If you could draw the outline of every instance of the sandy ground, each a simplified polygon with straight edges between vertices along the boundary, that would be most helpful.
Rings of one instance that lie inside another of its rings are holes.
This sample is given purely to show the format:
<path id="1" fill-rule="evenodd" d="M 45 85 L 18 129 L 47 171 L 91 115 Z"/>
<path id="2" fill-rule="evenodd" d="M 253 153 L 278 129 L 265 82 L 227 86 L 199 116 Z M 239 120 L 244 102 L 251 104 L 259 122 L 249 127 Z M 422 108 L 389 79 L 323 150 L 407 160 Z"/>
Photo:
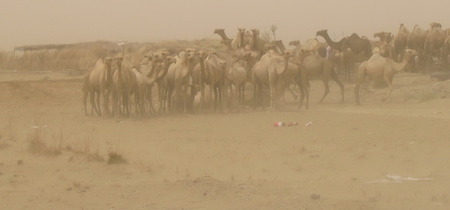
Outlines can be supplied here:
<path id="1" fill-rule="evenodd" d="M 386 90 L 366 88 L 361 94 L 363 106 L 354 105 L 353 84 L 346 84 L 346 102 L 338 105 L 339 93 L 335 84 L 331 83 L 331 92 L 324 104 L 317 104 L 324 87 L 318 82 L 312 82 L 311 109 L 298 111 L 292 99 L 287 97 L 287 103 L 272 113 L 248 109 L 233 113 L 171 114 L 136 120 L 126 119 L 105 119 L 84 116 L 81 101 L 81 80 L 77 77 L 61 74 L 19 75 L 11 72 L 0 74 L 0 197 L 1 209 L 450 209 L 450 140 L 450 82 L 432 81 L 426 76 L 403 73 L 394 78 L 394 89 L 391 99 L 384 104 L 380 101 Z M 107 164 L 108 152 L 117 152 L 127 160 L 127 164 Z M 298 121 L 300 126 L 281 128 L 273 127 L 274 121 Z"/>

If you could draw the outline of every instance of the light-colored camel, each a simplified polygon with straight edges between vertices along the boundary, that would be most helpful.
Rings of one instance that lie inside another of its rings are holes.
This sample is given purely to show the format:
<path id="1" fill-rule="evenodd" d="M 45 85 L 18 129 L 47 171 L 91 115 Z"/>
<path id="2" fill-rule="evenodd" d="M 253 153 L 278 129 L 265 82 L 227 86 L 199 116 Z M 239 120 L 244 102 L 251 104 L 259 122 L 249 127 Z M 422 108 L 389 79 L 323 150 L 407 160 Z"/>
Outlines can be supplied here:
<path id="1" fill-rule="evenodd" d="M 239 28 L 236 37 L 232 40 L 231 44 L 231 48 L 234 50 L 236 50 L 245 47 L 245 28 Z"/>
<path id="2" fill-rule="evenodd" d="M 210 86 L 210 100 L 213 100 L 213 105 L 214 111 L 217 111 L 217 106 L 221 111 L 222 107 L 222 97 L 223 89 L 225 74 L 225 70 L 226 64 L 225 60 L 221 58 L 215 53 L 209 53 L 204 62 L 205 72 L 205 83 Z M 214 94 L 214 99 L 212 98 Z"/>
<path id="3" fill-rule="evenodd" d="M 205 105 L 205 90 L 204 92 L 206 78 L 205 77 L 205 60 L 208 55 L 205 51 L 202 50 L 198 51 L 198 61 L 193 70 L 192 77 L 192 84 L 191 91 L 190 100 L 194 100 L 194 101 L 191 102 L 194 103 L 196 96 L 198 101 L 199 100 L 200 100 L 198 105 L 197 106 L 195 111 L 199 111 L 202 110 Z"/>
<path id="4" fill-rule="evenodd" d="M 226 72 L 225 77 L 227 85 L 230 90 L 230 92 L 233 92 L 232 87 L 233 85 L 237 94 L 233 94 L 237 96 L 239 105 L 243 105 L 245 100 L 245 87 L 248 80 L 250 80 L 251 74 L 251 69 L 253 66 L 255 62 L 253 57 L 249 54 L 241 56 L 235 59 L 232 64 L 228 71 Z"/>
<path id="5" fill-rule="evenodd" d="M 441 28 L 441 24 L 437 23 L 430 23 L 430 28 L 425 41 L 424 47 L 425 55 L 427 62 L 431 64 L 432 62 L 432 57 L 435 56 L 439 59 L 443 58 L 442 57 L 442 50 L 444 42 L 446 38 L 446 32 Z"/>
<path id="6" fill-rule="evenodd" d="M 368 76 L 372 79 L 384 80 L 388 86 L 388 91 L 386 95 L 382 101 L 386 101 L 386 100 L 390 95 L 392 91 L 392 82 L 395 74 L 401 71 L 405 68 L 409 61 L 417 55 L 416 51 L 411 49 L 407 49 L 404 51 L 404 55 L 400 63 L 395 62 L 392 58 L 388 58 L 384 57 L 379 54 L 375 54 L 367 61 L 363 62 L 360 66 L 358 70 L 356 86 L 354 91 L 355 93 L 356 104 L 360 104 L 359 92 L 361 84 L 363 83 L 366 76 Z"/>
<path id="7" fill-rule="evenodd" d="M 232 39 L 228 38 L 226 34 L 225 35 L 225 30 L 223 29 L 215 29 L 214 32 L 214 34 L 218 34 L 222 39 L 221 43 L 223 44 L 230 50 L 232 49 L 231 45 L 232 41 Z"/>
<path id="8" fill-rule="evenodd" d="M 113 79 L 112 77 L 113 73 L 111 68 L 112 60 L 109 56 L 103 59 L 99 59 L 96 63 L 94 67 L 89 75 L 89 81 L 90 99 L 92 106 L 98 115 L 102 117 L 102 112 L 100 108 L 100 95 L 102 95 L 104 100 L 103 101 L 104 115 L 110 115 L 109 104 L 109 98 L 114 88 Z"/>
<path id="9" fill-rule="evenodd" d="M 341 103 L 345 102 L 344 101 L 344 87 L 337 74 L 334 69 L 334 65 L 331 61 L 316 54 L 312 54 L 305 57 L 302 63 L 301 68 L 301 72 L 300 77 L 302 86 L 305 90 L 305 94 L 302 94 L 300 99 L 299 108 L 301 107 L 306 94 L 306 108 L 310 107 L 309 106 L 309 80 L 319 79 L 323 81 L 325 89 L 325 91 L 322 97 L 319 102 L 321 104 L 329 92 L 329 80 L 331 79 L 335 81 L 340 88 L 341 92 Z"/>
<path id="10" fill-rule="evenodd" d="M 129 105 L 130 99 L 130 95 L 134 93 L 138 88 L 137 87 L 136 77 L 131 70 L 133 66 L 131 60 L 125 57 L 125 59 L 121 56 L 115 58 L 115 64 L 117 65 L 117 69 L 113 75 L 113 81 L 116 89 L 114 96 L 114 109 L 115 115 L 120 116 L 129 116 L 131 113 Z M 140 94 L 135 94 L 135 98 L 137 96 Z M 139 102 L 136 104 L 140 104 Z"/>
<path id="11" fill-rule="evenodd" d="M 191 80 L 191 76 L 193 69 L 196 64 L 197 56 L 195 49 L 187 49 L 180 52 L 176 58 L 176 62 L 170 65 L 167 73 L 165 78 L 167 87 L 165 96 L 168 104 L 167 105 L 168 111 L 172 111 L 174 107 L 173 108 L 172 97 L 174 90 L 175 92 L 178 106 L 182 112 L 186 112 L 188 108 L 188 91 L 190 87 Z"/>
<path id="12" fill-rule="evenodd" d="M 289 67 L 289 63 L 290 53 L 287 52 L 280 56 L 273 48 L 268 52 L 262 56 L 261 60 L 257 62 L 253 67 L 252 71 L 253 75 L 254 90 L 254 94 L 255 108 L 258 102 L 264 107 L 264 104 L 262 100 L 263 92 L 263 86 L 269 87 L 269 99 L 270 103 L 269 107 L 269 111 L 271 111 L 275 108 L 276 102 L 280 94 L 281 79 L 283 75 Z"/>
<path id="13" fill-rule="evenodd" d="M 87 111 L 87 107 L 86 102 L 87 104 L 87 98 L 89 95 L 90 91 L 90 87 L 89 80 L 90 74 L 92 70 L 92 68 L 83 78 L 83 85 L 82 89 L 83 93 L 83 104 L 86 117 L 87 116 L 89 116 L 88 112 Z M 93 115 L 94 110 L 94 106 L 91 106 L 91 113 L 90 115 Z M 92 102 L 91 103 L 92 105 Z"/>

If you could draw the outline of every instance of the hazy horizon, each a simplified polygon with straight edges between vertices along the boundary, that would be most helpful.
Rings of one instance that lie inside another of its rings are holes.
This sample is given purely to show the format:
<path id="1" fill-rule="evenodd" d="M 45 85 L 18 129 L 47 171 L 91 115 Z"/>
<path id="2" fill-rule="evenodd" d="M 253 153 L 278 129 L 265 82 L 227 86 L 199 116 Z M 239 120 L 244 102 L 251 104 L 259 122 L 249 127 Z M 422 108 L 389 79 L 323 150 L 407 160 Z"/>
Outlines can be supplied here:
<path id="1" fill-rule="evenodd" d="M 101 40 L 114 41 L 151 42 L 167 40 L 189 40 L 207 38 L 220 38 L 212 33 L 215 28 L 224 28 L 229 37 L 234 37 L 238 27 L 253 28 L 258 28 L 262 31 L 269 30 L 271 25 L 277 25 L 277 38 L 282 40 L 286 43 L 292 40 L 304 40 L 315 37 L 315 31 L 322 29 L 328 29 L 331 36 L 337 39 L 355 32 L 373 39 L 373 33 L 381 31 L 397 32 L 399 24 L 404 23 L 411 31 L 416 23 L 426 30 L 431 22 L 440 22 L 444 28 L 450 27 L 450 21 L 446 12 L 450 2 L 442 0 L 420 1 L 413 1 L 401 0 L 393 2 L 385 0 L 371 1 L 360 1 L 356 0 L 334 1 L 329 0 L 300 2 L 291 0 L 269 1 L 236 1 L 196 0 L 186 1 L 162 0 L 144 1 L 134 0 L 125 2 L 117 0 L 78 1 L 58 0 L 21 1 L 3 0 L 5 6 L 1 8 L 0 13 L 5 16 L 0 19 L 0 27 L 4 30 L 0 41 L 0 50 L 12 50 L 15 46 L 41 44 L 53 44 L 83 42 Z"/>

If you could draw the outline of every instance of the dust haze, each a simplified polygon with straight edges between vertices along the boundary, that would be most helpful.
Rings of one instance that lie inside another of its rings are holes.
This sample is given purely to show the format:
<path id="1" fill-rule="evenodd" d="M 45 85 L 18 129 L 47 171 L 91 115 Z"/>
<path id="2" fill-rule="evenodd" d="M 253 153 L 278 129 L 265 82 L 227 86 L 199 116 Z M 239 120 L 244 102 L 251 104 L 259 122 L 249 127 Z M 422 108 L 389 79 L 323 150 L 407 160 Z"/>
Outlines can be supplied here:
<path id="1" fill-rule="evenodd" d="M 397 31 L 399 24 L 404 23 L 410 28 L 417 24 L 426 29 L 430 22 L 439 22 L 446 28 L 449 24 L 447 8 L 450 6 L 450 2 L 444 0 L 416 1 L 401 0 L 397 1 L 381 0 L 376 1 L 356 0 L 334 1 L 330 0 L 316 1 L 289 1 L 285 0 L 275 1 L 243 1 L 231 0 L 227 1 L 207 0 L 176 1 L 172 0 L 135 1 L 101 0 L 93 1 L 83 0 L 77 1 L 61 0 L 20 1 L 2 0 L 3 6 L 0 10 L 0 27 L 3 31 L 0 43 L 0 48 L 10 50 L 15 46 L 37 44 L 55 44 L 81 42 L 101 40 L 114 41 L 147 42 L 166 40 L 188 40 L 214 37 L 213 28 L 224 28 L 231 36 L 235 35 L 237 27 L 258 28 L 262 31 L 268 30 L 272 24 L 278 26 L 278 38 L 287 42 L 293 40 L 305 40 L 314 36 L 316 31 L 322 29 L 328 29 L 337 39 L 355 32 L 370 38 L 374 32 L 385 31 Z"/>
<path id="2" fill-rule="evenodd" d="M 0 0 L 0 192 L 0 209 L 255 209 L 334 209 L 341 210 L 364 209 L 450 209 L 450 61 L 450 37 L 449 0 L 320 0 L 277 0 L 265 1 L 221 0 Z M 278 27 L 275 38 L 263 36 L 273 25 Z M 286 45 L 294 39 L 302 43 L 287 49 L 278 39 L 282 39 Z M 391 32 L 375 38 L 374 32 Z M 249 33 L 236 34 L 241 26 Z M 417 23 L 423 30 L 412 30 Z M 221 35 L 223 28 L 230 39 Z M 309 98 L 309 108 L 302 101 Z"/>

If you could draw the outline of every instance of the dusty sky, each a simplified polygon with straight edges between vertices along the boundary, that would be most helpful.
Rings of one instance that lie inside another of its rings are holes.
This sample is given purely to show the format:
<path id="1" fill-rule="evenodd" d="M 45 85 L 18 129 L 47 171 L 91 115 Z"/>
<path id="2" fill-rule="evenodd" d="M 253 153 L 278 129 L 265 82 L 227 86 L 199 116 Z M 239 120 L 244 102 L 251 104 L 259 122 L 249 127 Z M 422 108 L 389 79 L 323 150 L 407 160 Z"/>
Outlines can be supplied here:
<path id="1" fill-rule="evenodd" d="M 347 35 L 353 32 L 373 38 L 373 32 L 386 31 L 397 32 L 400 23 L 405 23 L 411 31 L 415 23 L 426 29 L 430 22 L 441 22 L 444 28 L 450 27 L 450 20 L 448 10 L 450 6 L 450 0 L 285 0 L 167 0 L 8 0 L 0 0 L 2 4 L 0 8 L 0 49 L 11 50 L 15 46 L 31 44 L 66 43 L 101 40 L 118 41 L 136 41 L 140 42 L 182 39 L 220 38 L 212 33 L 214 28 L 225 28 L 229 37 L 234 37 L 238 27 L 253 28 L 258 28 L 263 31 L 268 30 L 273 23 L 278 27 L 277 36 L 286 43 L 292 40 L 304 40 L 314 37 L 317 30 L 328 29 L 332 37 L 341 38 L 343 33 Z"/>

